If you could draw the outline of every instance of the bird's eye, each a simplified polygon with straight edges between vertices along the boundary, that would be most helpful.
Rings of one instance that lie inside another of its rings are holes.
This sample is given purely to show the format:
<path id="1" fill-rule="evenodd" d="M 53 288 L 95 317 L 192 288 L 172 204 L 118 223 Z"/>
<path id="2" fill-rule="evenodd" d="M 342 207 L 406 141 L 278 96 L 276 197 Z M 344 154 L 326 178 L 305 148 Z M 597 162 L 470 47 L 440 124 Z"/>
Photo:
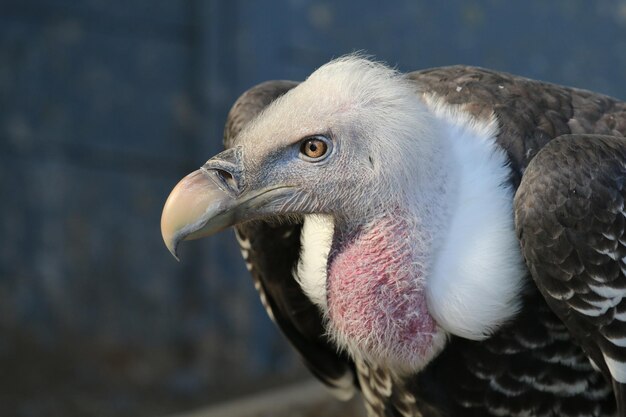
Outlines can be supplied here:
<path id="1" fill-rule="evenodd" d="M 301 143 L 300 148 L 300 154 L 301 158 L 307 161 L 314 162 L 319 161 L 323 159 L 328 155 L 332 145 L 332 142 L 328 139 L 322 136 L 315 136 L 304 139 Z"/>

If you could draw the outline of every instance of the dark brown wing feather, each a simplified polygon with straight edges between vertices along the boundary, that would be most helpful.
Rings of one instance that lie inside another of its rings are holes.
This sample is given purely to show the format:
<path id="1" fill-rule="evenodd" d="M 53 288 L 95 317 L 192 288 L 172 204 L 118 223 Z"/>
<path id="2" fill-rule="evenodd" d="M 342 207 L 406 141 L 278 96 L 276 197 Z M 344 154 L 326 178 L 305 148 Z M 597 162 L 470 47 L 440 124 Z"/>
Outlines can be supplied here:
<path id="1" fill-rule="evenodd" d="M 526 260 L 535 281 L 550 306 L 563 321 L 593 361 L 613 383 L 621 415 L 626 414 L 625 394 L 626 386 L 616 381 L 626 382 L 626 212 L 624 204 L 626 196 L 626 138 L 592 135 L 569 135 L 556 139 L 542 149 L 526 170 L 515 199 L 516 226 Z"/>

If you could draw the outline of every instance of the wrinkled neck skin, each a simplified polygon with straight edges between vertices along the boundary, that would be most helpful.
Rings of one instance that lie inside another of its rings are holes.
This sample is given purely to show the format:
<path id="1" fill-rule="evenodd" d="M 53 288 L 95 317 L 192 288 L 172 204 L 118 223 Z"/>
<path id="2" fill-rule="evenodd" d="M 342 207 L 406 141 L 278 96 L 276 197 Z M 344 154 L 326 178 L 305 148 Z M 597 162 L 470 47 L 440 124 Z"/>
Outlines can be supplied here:
<path id="1" fill-rule="evenodd" d="M 369 217 L 353 220 L 350 216 L 306 215 L 302 236 L 303 251 L 296 275 L 304 291 L 326 316 L 328 333 L 332 340 L 354 358 L 387 367 L 399 375 L 420 370 L 442 351 L 450 334 L 474 340 L 486 339 L 505 322 L 513 318 L 519 309 L 519 292 L 525 272 L 514 229 L 512 209 L 513 191 L 508 182 L 509 171 L 505 153 L 495 145 L 496 124 L 494 119 L 479 123 L 459 110 L 425 96 L 425 102 L 432 114 L 435 138 L 428 158 L 421 158 L 397 171 L 413 183 L 378 204 Z"/>
<path id="2" fill-rule="evenodd" d="M 353 356 L 403 372 L 415 371 L 430 361 L 442 349 L 447 336 L 429 313 L 426 289 L 428 277 L 432 274 L 434 256 L 441 246 L 452 197 L 457 181 L 448 165 L 452 161 L 442 157 L 446 141 L 444 137 L 436 145 L 432 161 L 439 162 L 428 167 L 422 165 L 409 174 L 412 178 L 423 178 L 416 187 L 397 195 L 397 200 L 381 203 L 381 210 L 359 225 L 341 218 L 334 218 L 334 231 L 327 264 L 326 299 L 329 333 L 338 345 L 346 348 Z M 420 173 L 425 167 L 431 175 L 426 178 Z"/>

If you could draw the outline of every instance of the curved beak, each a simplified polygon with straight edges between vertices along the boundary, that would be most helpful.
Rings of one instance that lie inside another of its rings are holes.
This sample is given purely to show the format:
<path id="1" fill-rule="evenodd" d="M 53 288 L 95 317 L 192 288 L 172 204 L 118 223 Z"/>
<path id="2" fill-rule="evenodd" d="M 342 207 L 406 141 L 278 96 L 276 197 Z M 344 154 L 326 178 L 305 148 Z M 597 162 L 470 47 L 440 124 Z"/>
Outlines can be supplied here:
<path id="1" fill-rule="evenodd" d="M 164 206 L 161 219 L 161 230 L 164 241 L 170 252 L 178 259 L 177 252 L 178 246 L 181 241 L 201 238 L 211 235 L 237 223 L 260 218 L 280 212 L 284 201 L 294 195 L 296 188 L 285 185 L 275 185 L 258 189 L 246 189 L 242 165 L 231 148 L 210 160 L 201 168 L 184 177 L 171 192 Z"/>
<path id="2" fill-rule="evenodd" d="M 169 251 L 178 259 L 177 252 L 178 245 L 181 241 L 195 239 L 207 236 L 217 232 L 233 224 L 233 216 L 228 214 L 236 200 L 232 195 L 218 185 L 216 181 L 210 179 L 210 172 L 201 168 L 184 177 L 174 188 L 167 199 L 163 209 L 161 220 L 161 230 L 164 241 Z"/>

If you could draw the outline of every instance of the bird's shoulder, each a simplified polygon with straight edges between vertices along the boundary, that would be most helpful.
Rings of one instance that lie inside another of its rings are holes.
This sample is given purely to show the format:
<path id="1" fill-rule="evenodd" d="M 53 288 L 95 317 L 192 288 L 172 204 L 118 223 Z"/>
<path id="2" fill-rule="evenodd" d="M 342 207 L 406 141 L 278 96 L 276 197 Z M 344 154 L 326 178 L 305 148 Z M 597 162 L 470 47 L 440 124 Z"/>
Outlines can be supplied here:
<path id="1" fill-rule="evenodd" d="M 499 128 L 497 142 L 508 154 L 513 171 L 520 174 L 541 149 L 554 138 L 568 134 L 597 134 L 617 136 L 626 136 L 626 103 L 615 98 L 583 89 L 564 86 L 548 82 L 540 81 L 508 73 L 477 67 L 458 65 L 417 71 L 406 74 L 409 79 L 415 82 L 422 94 L 432 94 L 449 104 L 459 106 L 473 116 L 480 119 L 495 117 Z"/>

